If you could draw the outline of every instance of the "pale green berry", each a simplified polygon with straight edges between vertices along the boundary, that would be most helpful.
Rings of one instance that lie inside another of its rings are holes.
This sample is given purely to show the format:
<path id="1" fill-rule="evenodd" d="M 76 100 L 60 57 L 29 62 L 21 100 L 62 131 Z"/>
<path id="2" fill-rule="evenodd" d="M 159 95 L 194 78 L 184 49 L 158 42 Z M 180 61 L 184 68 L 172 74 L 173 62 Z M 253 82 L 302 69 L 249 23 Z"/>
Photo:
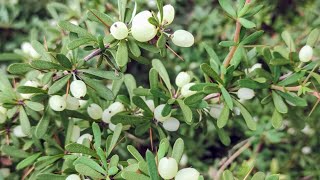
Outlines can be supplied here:
<path id="1" fill-rule="evenodd" d="M 16 126 L 13 130 L 13 132 L 14 136 L 19 137 L 19 138 L 29 136 L 23 132 L 22 127 L 23 126 L 20 125 Z"/>
<path id="2" fill-rule="evenodd" d="M 161 159 L 160 159 L 158 167 L 158 171 L 160 175 L 163 179 L 171 179 L 175 177 L 178 171 L 178 165 L 175 159 L 170 157 L 165 157 Z"/>
<path id="3" fill-rule="evenodd" d="M 194 39 L 193 35 L 189 32 L 184 30 L 177 30 L 177 32 L 176 30 L 172 36 L 171 35 L 172 41 L 173 43 L 178 46 L 183 47 L 189 47 L 193 45 L 194 43 Z"/>
<path id="4" fill-rule="evenodd" d="M 188 73 L 184 72 L 180 72 L 177 76 L 175 80 L 176 85 L 179 87 L 181 87 L 189 83 L 190 83 L 191 79 L 191 77 Z"/>
<path id="5" fill-rule="evenodd" d="M 196 169 L 192 168 L 185 168 L 180 170 L 179 170 L 176 176 L 175 175 L 175 180 L 198 180 L 198 179 L 200 175 L 200 174 Z"/>
<path id="6" fill-rule="evenodd" d="M 191 91 L 190 88 L 194 85 L 196 84 L 194 83 L 190 83 L 183 85 L 181 89 L 181 95 L 186 98 L 187 97 L 188 97 L 196 93 L 196 91 Z"/>
<path id="7" fill-rule="evenodd" d="M 313 55 L 313 50 L 311 46 L 307 45 L 306 45 L 300 50 L 299 54 L 299 58 L 301 62 L 308 62 L 312 59 Z"/>
<path id="8" fill-rule="evenodd" d="M 83 144 L 84 139 L 89 139 L 87 140 L 92 141 L 93 136 L 90 134 L 87 133 L 82 135 L 77 139 L 77 143 L 79 144 Z"/>
<path id="9" fill-rule="evenodd" d="M 222 110 L 224 106 L 223 104 L 216 104 L 212 105 L 212 106 L 209 113 L 210 115 L 211 116 L 216 119 L 218 119 L 220 117 Z"/>
<path id="10" fill-rule="evenodd" d="M 145 102 L 146 104 L 152 112 L 153 112 L 155 108 L 154 101 L 152 100 L 146 100 Z"/>
<path id="11" fill-rule="evenodd" d="M 52 110 L 53 109 L 55 111 L 61 111 L 65 110 L 66 106 L 66 102 L 64 98 L 58 95 L 53 95 L 55 96 L 50 97 L 49 102 L 49 104 Z"/>
<path id="12" fill-rule="evenodd" d="M 145 11 L 138 13 L 133 19 L 132 24 L 131 31 L 133 38 L 140 42 L 146 42 L 152 39 L 156 36 L 157 32 L 157 28 L 153 25 L 149 23 L 148 19 L 153 16 L 152 15 L 151 12 L 147 11 Z"/>
<path id="13" fill-rule="evenodd" d="M 33 58 L 37 59 L 41 57 L 40 54 L 38 54 L 29 42 L 24 42 L 23 44 L 22 42 L 21 48 L 23 52 Z"/>
<path id="14" fill-rule="evenodd" d="M 240 88 L 237 93 L 238 98 L 242 100 L 248 100 L 252 99 L 255 95 L 254 91 L 252 89 L 246 88 Z"/>
<path id="15" fill-rule="evenodd" d="M 72 174 L 68 176 L 67 176 L 66 180 L 81 180 L 80 176 L 76 174 Z"/>
<path id="16" fill-rule="evenodd" d="M 79 99 L 80 98 L 84 97 L 85 96 L 87 92 L 87 88 L 85 83 L 83 81 L 79 80 L 74 80 L 70 85 L 70 91 L 73 96 Z"/>
<path id="17" fill-rule="evenodd" d="M 163 122 L 163 128 L 168 131 L 172 131 L 173 132 L 178 130 L 180 125 L 179 119 L 178 121 L 177 119 L 173 117 L 169 117 L 168 119 Z"/>
<path id="18" fill-rule="evenodd" d="M 63 97 L 66 101 L 66 109 L 71 110 L 76 110 L 80 108 L 80 104 L 78 99 L 69 95 L 67 96 L 68 95 L 64 95 Z"/>
<path id="19" fill-rule="evenodd" d="M 98 120 L 96 119 L 101 119 L 103 111 L 101 107 L 99 105 L 95 104 L 92 104 L 88 106 L 87 111 L 89 116 L 93 119 Z"/>
<path id="20" fill-rule="evenodd" d="M 115 102 L 112 104 L 105 110 L 104 111 L 102 115 L 102 119 L 105 123 L 109 123 L 111 122 L 111 118 L 116 114 L 125 110 L 125 108 L 123 104 L 119 102 Z"/>
<path id="21" fill-rule="evenodd" d="M 163 7 L 163 22 L 162 20 L 163 24 L 162 22 L 163 25 L 168 25 L 172 23 L 174 19 L 175 15 L 175 10 L 173 6 L 169 4 L 164 6 Z M 160 12 L 158 12 L 157 16 L 160 21 Z"/>
<path id="22" fill-rule="evenodd" d="M 104 110 L 102 116 L 102 121 L 106 123 L 111 123 L 111 117 L 114 115 L 108 108 Z"/>
<path id="23" fill-rule="evenodd" d="M 171 111 L 167 116 L 162 116 L 162 112 L 165 106 L 165 104 L 160 104 L 162 105 L 157 106 L 154 111 L 154 118 L 158 121 L 163 122 L 168 119 L 171 115 Z"/>
<path id="24" fill-rule="evenodd" d="M 116 22 L 111 26 L 110 31 L 111 35 L 116 39 L 120 40 L 125 39 L 128 35 L 128 29 L 126 25 L 122 22 Z"/>

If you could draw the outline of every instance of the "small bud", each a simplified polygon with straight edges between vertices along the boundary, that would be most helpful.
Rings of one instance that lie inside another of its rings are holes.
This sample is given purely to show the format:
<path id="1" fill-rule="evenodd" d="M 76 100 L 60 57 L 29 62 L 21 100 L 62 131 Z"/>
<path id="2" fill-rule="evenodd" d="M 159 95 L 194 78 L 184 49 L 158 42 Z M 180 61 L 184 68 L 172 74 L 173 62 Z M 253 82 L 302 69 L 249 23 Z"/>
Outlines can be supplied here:
<path id="1" fill-rule="evenodd" d="M 88 114 L 91 118 L 95 120 L 100 119 L 101 119 L 103 111 L 101 107 L 99 105 L 95 104 L 92 104 L 88 106 L 87 110 Z"/>
<path id="2" fill-rule="evenodd" d="M 17 137 L 19 138 L 29 136 L 23 132 L 21 125 L 16 126 L 13 130 L 13 134 Z"/>
<path id="3" fill-rule="evenodd" d="M 240 88 L 237 93 L 238 98 L 241 100 L 248 100 L 252 99 L 255 95 L 254 91 L 252 89 L 246 88 Z"/>
<path id="4" fill-rule="evenodd" d="M 174 19 L 175 15 L 175 10 L 173 6 L 169 4 L 164 6 L 163 7 L 163 25 L 168 25 L 172 23 Z M 160 12 L 158 12 L 157 16 L 160 21 Z"/>
<path id="5" fill-rule="evenodd" d="M 306 155 L 311 153 L 312 152 L 311 147 L 307 146 L 304 146 L 301 150 L 303 154 L 307 154 Z"/>
<path id="6" fill-rule="evenodd" d="M 79 80 L 75 80 L 71 83 L 70 87 L 70 91 L 73 96 L 79 99 L 80 98 L 84 97 L 85 96 L 87 92 L 87 88 L 85 83 L 83 81 Z"/>
<path id="7" fill-rule="evenodd" d="M 163 128 L 168 131 L 172 131 L 173 132 L 178 130 L 180 125 L 179 119 L 178 121 L 177 119 L 173 117 L 169 117 L 168 119 L 163 122 Z"/>
<path id="8" fill-rule="evenodd" d="M 87 133 L 82 135 L 77 139 L 77 143 L 79 144 L 83 144 L 84 139 L 89 139 L 87 140 L 92 141 L 92 137 L 94 137 L 90 134 Z"/>
<path id="9" fill-rule="evenodd" d="M 148 20 L 152 15 L 150 11 L 143 11 L 139 13 L 133 18 L 131 31 L 133 38 L 140 42 L 146 42 L 152 39 L 156 36 L 157 32 L 157 28 L 154 25 L 150 24 Z"/>
<path id="10" fill-rule="evenodd" d="M 111 121 L 112 116 L 125 110 L 125 108 L 123 104 L 119 102 L 115 102 L 112 104 L 105 110 L 104 111 L 102 115 L 102 120 L 106 123 L 110 123 Z"/>
<path id="11" fill-rule="evenodd" d="M 307 45 L 306 45 L 300 50 L 299 54 L 299 58 L 301 62 L 309 62 L 312 58 L 313 54 L 313 50 L 311 46 Z"/>
<path id="12" fill-rule="evenodd" d="M 24 42 L 23 44 L 22 42 L 21 48 L 23 52 L 33 58 L 37 59 L 41 57 L 40 54 L 38 54 L 29 42 Z"/>
<path id="13" fill-rule="evenodd" d="M 81 180 L 80 176 L 76 174 L 72 174 L 68 176 L 67 176 L 66 180 Z"/>
<path id="14" fill-rule="evenodd" d="M 165 157 L 161 159 L 160 159 L 158 167 L 158 171 L 160 175 L 163 179 L 171 179 L 175 177 L 178 171 L 178 165 L 175 159 L 170 157 Z"/>
<path id="15" fill-rule="evenodd" d="M 180 72 L 177 76 L 175 82 L 178 87 L 181 87 L 189 83 L 190 83 L 191 79 L 191 77 L 188 73 L 184 72 Z"/>
<path id="16" fill-rule="evenodd" d="M 66 107 L 66 102 L 64 98 L 58 95 L 53 95 L 55 96 L 50 97 L 49 102 L 49 104 L 52 110 L 53 109 L 55 111 L 63 111 Z"/>
<path id="17" fill-rule="evenodd" d="M 185 97 L 185 98 L 190 96 L 196 93 L 196 91 L 191 91 L 190 88 L 191 87 L 196 84 L 194 83 L 187 83 L 189 84 L 184 84 L 186 85 L 182 86 L 181 91 L 182 96 Z"/>
<path id="18" fill-rule="evenodd" d="M 172 36 L 172 42 L 176 45 L 182 47 L 189 47 L 193 45 L 194 43 L 194 39 L 193 35 L 189 32 L 184 30 L 177 30 L 177 32 L 176 30 Z"/>
<path id="19" fill-rule="evenodd" d="M 163 115 L 162 117 L 162 112 L 165 106 L 165 104 L 160 104 L 162 105 L 157 106 L 154 111 L 154 118 L 158 121 L 163 122 L 168 119 L 171 115 L 171 113 L 168 115 L 164 117 Z"/>
<path id="20" fill-rule="evenodd" d="M 216 104 L 212 105 L 212 106 L 209 113 L 210 115 L 211 116 L 216 119 L 218 119 L 221 113 L 224 106 L 223 104 Z"/>
<path id="21" fill-rule="evenodd" d="M 110 31 L 112 36 L 116 39 L 121 40 L 127 37 L 128 35 L 128 29 L 126 25 L 122 22 L 116 22 L 111 26 Z"/>
<path id="22" fill-rule="evenodd" d="M 183 169 L 182 169 L 179 171 L 178 172 L 176 176 L 175 175 L 175 180 L 198 180 L 198 179 L 200 175 L 200 174 L 196 169 L 192 168 L 185 168 Z"/>
<path id="23" fill-rule="evenodd" d="M 146 104 L 153 113 L 155 109 L 154 101 L 152 100 L 146 100 L 145 102 Z"/>
<path id="24" fill-rule="evenodd" d="M 69 110 L 76 110 L 80 108 L 80 104 L 78 99 L 69 95 L 67 96 L 68 95 L 63 95 L 63 97 L 66 101 L 66 109 Z"/>

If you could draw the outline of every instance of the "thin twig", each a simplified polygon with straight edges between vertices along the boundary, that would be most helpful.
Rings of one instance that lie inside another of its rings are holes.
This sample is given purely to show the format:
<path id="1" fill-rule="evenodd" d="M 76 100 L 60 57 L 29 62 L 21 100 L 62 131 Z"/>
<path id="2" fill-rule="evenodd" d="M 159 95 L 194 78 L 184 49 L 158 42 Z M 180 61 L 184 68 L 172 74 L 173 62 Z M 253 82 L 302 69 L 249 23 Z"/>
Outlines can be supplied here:
<path id="1" fill-rule="evenodd" d="M 98 49 L 97 49 L 93 51 L 88 55 L 85 57 L 84 56 L 84 61 L 88 61 L 93 58 L 101 54 L 102 52 L 100 48 Z M 106 49 L 109 48 L 110 44 L 106 44 L 105 47 Z"/>
<path id="2" fill-rule="evenodd" d="M 33 166 L 22 176 L 22 180 L 26 179 L 27 176 L 33 171 L 35 167 Z"/>
<path id="3" fill-rule="evenodd" d="M 176 56 L 181 60 L 184 61 L 184 59 L 174 51 L 171 47 L 166 44 L 166 47 Z"/>

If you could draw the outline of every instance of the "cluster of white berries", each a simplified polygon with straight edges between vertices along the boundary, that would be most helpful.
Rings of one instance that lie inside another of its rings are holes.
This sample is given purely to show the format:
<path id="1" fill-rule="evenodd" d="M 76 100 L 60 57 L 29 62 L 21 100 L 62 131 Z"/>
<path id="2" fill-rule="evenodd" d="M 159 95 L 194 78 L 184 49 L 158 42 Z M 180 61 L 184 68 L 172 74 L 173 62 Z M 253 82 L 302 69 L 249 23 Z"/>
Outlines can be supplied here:
<path id="1" fill-rule="evenodd" d="M 135 15 L 135 16 L 132 20 L 131 33 L 134 39 L 140 42 L 146 42 L 152 40 L 156 36 L 159 28 L 149 22 L 149 18 L 153 16 L 150 11 L 145 10 Z M 172 41 L 175 45 L 183 47 L 191 47 L 194 43 L 194 38 L 192 34 L 187 31 L 183 30 L 177 30 L 171 35 Z M 115 39 L 120 40 L 127 38 L 128 34 L 129 34 L 129 30 L 126 24 L 122 22 L 115 22 L 110 29 L 111 34 Z M 175 15 L 175 11 L 173 5 L 165 5 L 163 8 L 163 18 L 161 24 L 163 26 L 171 24 L 174 19 Z M 158 12 L 157 17 L 160 22 L 160 14 Z"/>
<path id="2" fill-rule="evenodd" d="M 307 62 L 311 61 L 311 60 L 313 56 L 313 48 L 311 46 L 307 45 L 304 45 L 306 46 L 302 47 L 299 53 L 299 58 L 301 62 Z"/>
<path id="3" fill-rule="evenodd" d="M 165 104 L 160 104 L 162 105 L 158 105 L 154 110 L 154 118 L 158 121 L 163 123 L 163 128 L 167 130 L 168 131 L 176 131 L 178 130 L 180 125 L 180 121 L 177 119 L 173 117 L 171 117 L 171 112 L 166 116 L 162 116 L 162 112 L 165 106 Z"/>
<path id="4" fill-rule="evenodd" d="M 173 158 L 169 157 L 164 157 L 159 161 L 158 170 L 158 171 L 160 175 L 163 179 L 172 179 L 174 178 L 176 180 L 187 180 L 185 179 L 192 180 L 198 180 L 200 174 L 196 169 L 192 168 L 185 168 L 178 171 L 178 165 L 177 161 Z"/>
<path id="5" fill-rule="evenodd" d="M 180 72 L 177 76 L 175 80 L 176 85 L 180 88 L 181 88 L 181 95 L 184 97 L 188 97 L 196 93 L 196 91 L 193 91 L 189 89 L 194 85 L 196 84 L 194 83 L 190 83 L 192 78 L 191 77 L 187 72 Z"/>
<path id="6" fill-rule="evenodd" d="M 32 46 L 31 43 L 27 42 L 23 42 L 21 46 L 21 48 L 22 52 L 31 57 L 32 58 L 37 59 L 41 57 L 40 54 L 38 54 Z"/>
<path id="7" fill-rule="evenodd" d="M 52 110 L 57 111 L 62 111 L 66 109 L 69 110 L 76 110 L 80 108 L 81 107 L 81 103 L 79 99 L 84 97 L 85 96 L 87 92 L 87 88 L 85 83 L 83 81 L 79 80 L 74 80 L 70 85 L 70 91 L 73 96 L 73 97 L 70 95 L 62 95 L 64 96 L 57 95 L 51 96 L 49 100 L 49 104 Z"/>

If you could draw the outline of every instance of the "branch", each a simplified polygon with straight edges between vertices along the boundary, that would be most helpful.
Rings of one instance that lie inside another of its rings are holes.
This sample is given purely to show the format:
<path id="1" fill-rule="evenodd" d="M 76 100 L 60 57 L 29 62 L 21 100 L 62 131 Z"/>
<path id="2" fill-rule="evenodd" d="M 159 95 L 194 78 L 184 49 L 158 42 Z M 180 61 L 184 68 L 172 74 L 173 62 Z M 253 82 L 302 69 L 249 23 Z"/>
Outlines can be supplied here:
<path id="1" fill-rule="evenodd" d="M 84 58 L 84 61 L 88 61 L 93 58 L 101 54 L 102 52 L 103 51 L 99 48 L 100 49 L 97 49 L 93 51 L 88 55 Z M 104 47 L 107 49 L 108 47 L 109 49 L 110 44 L 106 44 Z"/>

